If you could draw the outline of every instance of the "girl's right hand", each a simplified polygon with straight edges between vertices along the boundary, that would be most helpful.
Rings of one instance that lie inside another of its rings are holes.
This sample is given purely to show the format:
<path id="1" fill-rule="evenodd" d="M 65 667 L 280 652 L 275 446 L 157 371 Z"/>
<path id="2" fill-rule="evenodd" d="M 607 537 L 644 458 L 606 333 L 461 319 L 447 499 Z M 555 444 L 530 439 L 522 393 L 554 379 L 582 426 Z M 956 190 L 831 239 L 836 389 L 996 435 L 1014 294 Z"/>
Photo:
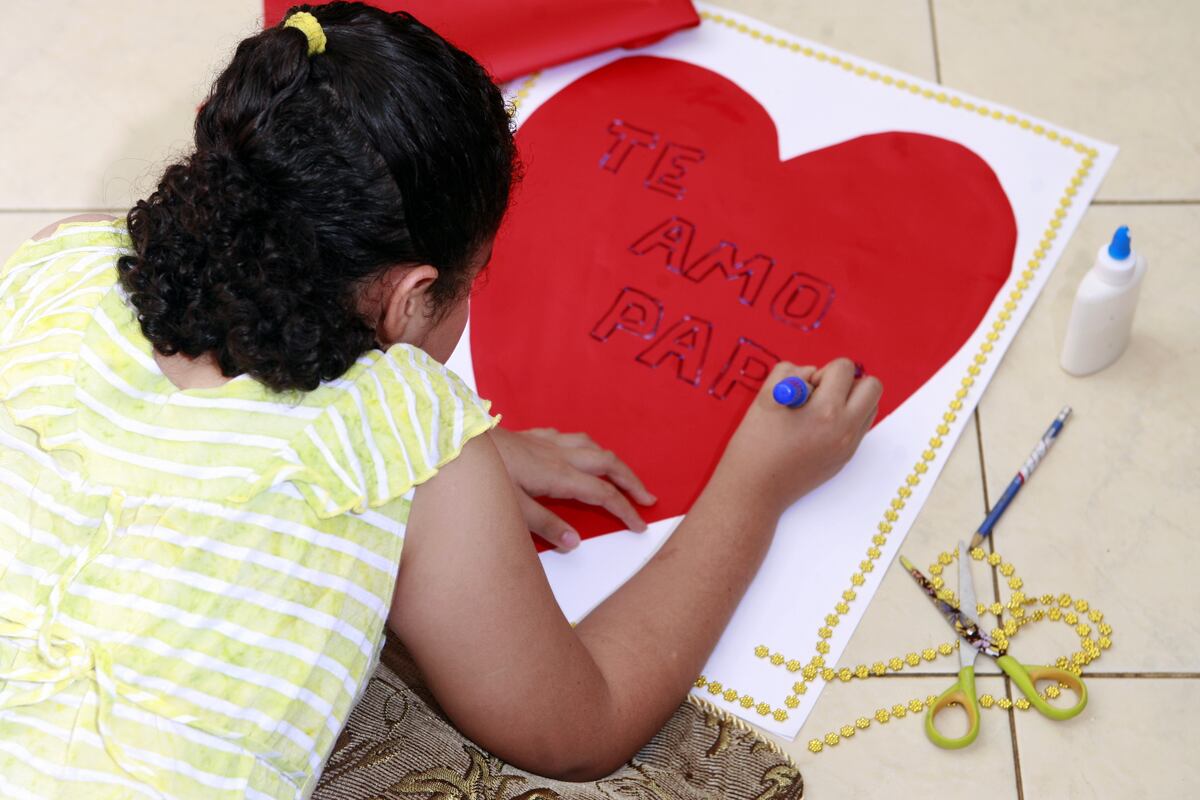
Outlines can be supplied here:
<path id="1" fill-rule="evenodd" d="M 712 480 L 734 483 L 738 495 L 778 513 L 837 473 L 848 461 L 875 420 L 882 391 L 882 384 L 872 376 L 855 379 L 855 364 L 841 357 L 819 369 L 782 362 L 777 364 L 762 387 L 727 446 Z M 774 401 L 772 391 L 777 382 L 789 376 L 801 377 L 812 385 L 813 391 L 807 403 L 799 408 L 789 408 Z"/>

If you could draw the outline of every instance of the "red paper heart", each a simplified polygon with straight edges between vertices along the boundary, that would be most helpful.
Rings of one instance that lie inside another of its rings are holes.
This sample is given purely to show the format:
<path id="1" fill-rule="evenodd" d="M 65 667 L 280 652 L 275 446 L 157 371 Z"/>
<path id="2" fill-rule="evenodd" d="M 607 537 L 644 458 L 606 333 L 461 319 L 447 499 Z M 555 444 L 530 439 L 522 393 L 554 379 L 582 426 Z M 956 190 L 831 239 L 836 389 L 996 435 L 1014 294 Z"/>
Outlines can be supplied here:
<path id="1" fill-rule="evenodd" d="M 879 421 L 905 401 L 965 343 L 1010 273 L 1016 238 L 1015 219 L 997 177 L 982 159 L 956 142 L 900 131 L 865 136 L 780 162 L 775 127 L 762 106 L 732 82 L 696 65 L 654 57 L 620 59 L 577 80 L 535 110 L 516 135 L 527 173 L 496 243 L 491 266 L 471 305 L 471 344 L 477 385 L 512 429 L 539 426 L 585 432 L 624 458 L 660 500 L 647 516 L 655 520 L 685 513 L 704 484 L 773 357 L 816 366 L 843 354 L 863 363 L 885 386 Z M 614 517 L 575 503 L 553 503 L 552 507 L 586 537 L 624 528 Z"/>

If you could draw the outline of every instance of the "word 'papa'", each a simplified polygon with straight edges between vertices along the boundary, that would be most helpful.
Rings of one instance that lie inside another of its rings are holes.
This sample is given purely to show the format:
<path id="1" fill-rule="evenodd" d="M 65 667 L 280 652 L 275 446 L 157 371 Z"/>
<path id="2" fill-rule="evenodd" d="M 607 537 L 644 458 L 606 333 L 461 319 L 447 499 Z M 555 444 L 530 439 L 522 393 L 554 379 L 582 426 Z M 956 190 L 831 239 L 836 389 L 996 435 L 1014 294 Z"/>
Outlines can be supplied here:
<path id="1" fill-rule="evenodd" d="M 776 260 L 760 252 L 742 259 L 736 244 L 724 239 L 694 258 L 690 257 L 696 237 L 696 225 L 680 216 L 671 216 L 629 245 L 629 251 L 638 256 L 658 256 L 669 271 L 696 285 L 711 279 L 736 284 L 736 301 L 747 307 L 763 307 L 777 323 L 807 333 L 819 328 L 834 298 L 834 287 L 814 275 L 794 270 L 768 290 Z M 589 333 L 596 341 L 605 342 L 618 330 L 649 342 L 635 357 L 638 362 L 653 369 L 670 362 L 677 378 L 692 387 L 702 386 L 714 332 L 713 322 L 689 313 L 664 326 L 666 311 L 662 300 L 640 289 L 626 286 Z M 705 160 L 704 150 L 663 139 L 658 133 L 617 120 L 608 125 L 612 143 L 600 160 L 600 168 L 616 174 L 630 161 L 652 162 L 645 156 L 634 157 L 634 152 L 657 153 L 643 183 L 644 187 L 681 201 L 685 194 L 684 180 L 690 167 Z M 756 393 L 780 358 L 764 346 L 741 335 L 706 390 L 714 398 L 724 400 L 738 385 Z"/>
<path id="2" fill-rule="evenodd" d="M 690 385 L 700 386 L 713 332 L 713 325 L 709 321 L 687 314 L 660 332 L 665 314 L 662 301 L 639 289 L 628 287 L 621 290 L 610 308 L 592 329 L 591 336 L 604 343 L 618 330 L 652 342 L 635 357 L 638 362 L 652 368 L 657 368 L 669 359 L 675 359 L 675 377 Z M 755 393 L 768 376 L 772 368 L 780 359 L 764 347 L 745 337 L 740 337 L 732 352 L 708 388 L 709 395 L 724 400 L 738 384 Z"/>

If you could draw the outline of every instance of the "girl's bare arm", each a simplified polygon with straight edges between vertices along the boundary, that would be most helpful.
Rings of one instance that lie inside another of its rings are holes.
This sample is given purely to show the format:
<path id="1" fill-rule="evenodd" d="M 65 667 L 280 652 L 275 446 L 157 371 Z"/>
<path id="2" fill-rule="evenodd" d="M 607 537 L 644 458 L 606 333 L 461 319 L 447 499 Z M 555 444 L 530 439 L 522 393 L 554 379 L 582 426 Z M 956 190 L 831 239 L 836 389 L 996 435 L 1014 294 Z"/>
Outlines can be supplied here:
<path id="1" fill-rule="evenodd" d="M 494 447 L 486 436 L 471 441 L 459 457 L 416 491 L 389 624 L 411 651 L 440 704 L 464 733 L 503 759 L 535 773 L 572 780 L 593 779 L 613 772 L 653 736 L 687 693 L 760 564 L 783 508 L 841 468 L 870 426 L 880 389 L 874 380 L 854 382 L 851 362 L 837 361 L 818 372 L 781 365 L 766 386 L 790 373 L 809 378 L 818 386 L 808 406 L 797 410 L 778 408 L 764 392 L 752 405 L 709 483 L 680 527 L 650 562 L 573 630 L 559 610 L 523 524 L 512 486 Z"/>

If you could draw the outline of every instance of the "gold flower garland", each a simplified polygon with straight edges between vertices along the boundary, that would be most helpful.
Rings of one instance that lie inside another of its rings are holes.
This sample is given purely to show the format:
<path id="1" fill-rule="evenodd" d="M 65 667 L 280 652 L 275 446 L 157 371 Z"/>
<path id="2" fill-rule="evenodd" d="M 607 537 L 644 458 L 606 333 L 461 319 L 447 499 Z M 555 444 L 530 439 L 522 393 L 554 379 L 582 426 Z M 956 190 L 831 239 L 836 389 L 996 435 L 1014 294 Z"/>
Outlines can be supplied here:
<path id="1" fill-rule="evenodd" d="M 814 653 L 807 665 L 781 656 L 762 645 L 755 648 L 756 657 L 765 649 L 773 661 L 777 658 L 792 671 L 808 670 L 809 674 L 825 673 L 824 657 L 829 651 L 833 631 L 857 597 L 858 588 L 865 584 L 867 574 L 874 570 L 887 538 L 912 492 L 937 456 L 977 378 L 1052 246 L 1077 193 L 1093 167 L 1098 151 L 1059 132 L 1012 113 L 1006 113 L 943 91 L 937 91 L 856 63 L 849 59 L 760 31 L 729 17 L 704 11 L 700 13 L 704 20 L 724 25 L 768 45 L 777 46 L 880 83 L 963 111 L 1016 126 L 1080 153 L 1082 158 L 1033 254 L 991 325 L 960 382 L 925 449 L 884 511 L 859 569 L 850 576 L 849 585 L 817 631 Z M 788 718 L 787 708 L 795 708 L 807 681 L 795 684 L 783 707 L 775 707 L 701 675 L 695 685 L 763 716 L 782 722 Z M 852 678 L 863 670 L 850 670 Z M 929 661 L 940 653 L 929 653 Z M 905 661 L 911 665 L 913 653 Z"/>
<path id="2" fill-rule="evenodd" d="M 1065 594 L 1032 597 L 1021 591 L 1023 583 L 1012 564 L 1004 561 L 998 553 L 987 553 L 980 547 L 970 551 L 971 558 L 977 561 L 984 560 L 1006 578 L 1012 593 L 1007 603 L 978 603 L 975 612 L 980 620 L 985 613 L 995 615 L 1000 625 L 988 635 L 999 646 L 1007 648 L 1010 640 L 1026 625 L 1044 620 L 1061 621 L 1071 627 L 1080 640 L 1080 649 L 1069 656 L 1059 657 L 1053 664 L 1076 675 L 1082 674 L 1082 668 L 1100 657 L 1101 651 L 1111 647 L 1113 630 L 1100 610 L 1091 607 L 1088 601 Z M 795 707 L 811 682 L 819 675 L 826 683 L 836 679 L 847 682 L 881 676 L 952 654 L 960 645 L 957 640 L 882 661 L 837 669 L 825 666 L 823 657 L 818 656 L 804 666 L 778 652 L 773 653 L 763 644 L 755 648 L 755 656 L 802 675 L 785 702 L 788 707 Z M 859 717 L 855 721 L 808 742 L 809 752 L 820 753 L 826 745 L 833 746 L 870 726 L 870 717 Z M 893 717 L 902 718 L 909 712 L 918 713 L 934 702 L 938 696 L 932 695 L 874 711 L 873 718 L 884 725 Z M 958 557 L 956 551 L 941 552 L 928 570 L 940 599 L 957 604 L 955 593 L 945 587 L 941 572 Z M 980 707 L 1026 710 L 1031 706 L 1024 696 L 1013 701 L 984 694 L 979 696 Z M 1045 699 L 1060 697 L 1062 685 L 1051 685 L 1041 693 Z M 711 683 L 703 684 L 699 680 L 696 685 L 716 694 Z M 1012 617 L 1004 622 L 1001 617 L 1006 608 Z M 1092 628 L 1081 615 L 1097 626 L 1094 639 Z M 1044 607 L 1028 611 L 1026 607 L 1040 605 Z"/>
<path id="3" fill-rule="evenodd" d="M 1094 147 L 1026 118 L 965 99 L 948 92 L 935 90 L 811 46 L 767 33 L 723 14 L 700 11 L 702 21 L 725 26 L 770 46 L 775 46 L 881 84 L 979 116 L 1012 125 L 1079 153 L 1082 157 L 1034 251 L 974 355 L 925 449 L 884 511 L 858 571 L 850 575 L 849 585 L 819 628 L 813 654 L 806 665 L 760 644 L 754 654 L 803 677 L 779 708 L 701 674 L 694 686 L 780 723 L 788 720 L 787 708 L 796 708 L 809 683 L 819 675 L 825 680 L 865 679 L 950 654 L 959 645 L 947 643 L 883 662 L 835 670 L 825 665 L 824 657 L 830 650 L 829 639 L 874 568 L 895 522 L 941 448 L 991 352 L 1050 251 L 1076 194 L 1090 173 L 1099 152 Z M 1111 627 L 1101 621 L 1103 616 L 1082 600 L 1075 601 L 1074 611 L 1063 607 L 1072 605 L 1069 595 L 1041 595 L 1045 608 L 1025 616 L 1024 607 L 1039 601 L 1025 597 L 1013 567 L 976 548 L 971 557 L 996 562 L 1014 593 L 1007 604 L 1014 617 L 996 630 L 1005 637 L 1032 621 L 1065 619 L 1080 630 L 1090 627 L 1078 621 L 1078 613 L 1086 613 L 1093 622 L 1099 623 L 1100 639 L 1092 640 L 1087 633 L 1080 633 L 1082 649 L 1069 658 L 1059 658 L 1056 664 L 1078 673 L 1082 666 L 1099 657 L 1099 650 L 1111 647 Z M 870 718 L 860 717 L 854 722 L 807 744 L 814 754 L 870 726 Z M 875 711 L 874 719 L 881 723 L 924 709 L 933 696 Z M 1025 710 L 1030 704 L 1023 697 L 1015 701 L 983 695 L 979 698 L 981 707 Z M 537 71 L 523 81 L 510 103 L 514 115 L 541 75 Z M 952 562 L 956 555 L 942 552 L 933 572 L 935 587 L 942 589 L 941 567 Z M 979 607 L 978 612 L 1002 613 L 1003 605 L 996 603 Z M 1056 698 L 1061 689 L 1052 685 L 1042 694 Z"/>

